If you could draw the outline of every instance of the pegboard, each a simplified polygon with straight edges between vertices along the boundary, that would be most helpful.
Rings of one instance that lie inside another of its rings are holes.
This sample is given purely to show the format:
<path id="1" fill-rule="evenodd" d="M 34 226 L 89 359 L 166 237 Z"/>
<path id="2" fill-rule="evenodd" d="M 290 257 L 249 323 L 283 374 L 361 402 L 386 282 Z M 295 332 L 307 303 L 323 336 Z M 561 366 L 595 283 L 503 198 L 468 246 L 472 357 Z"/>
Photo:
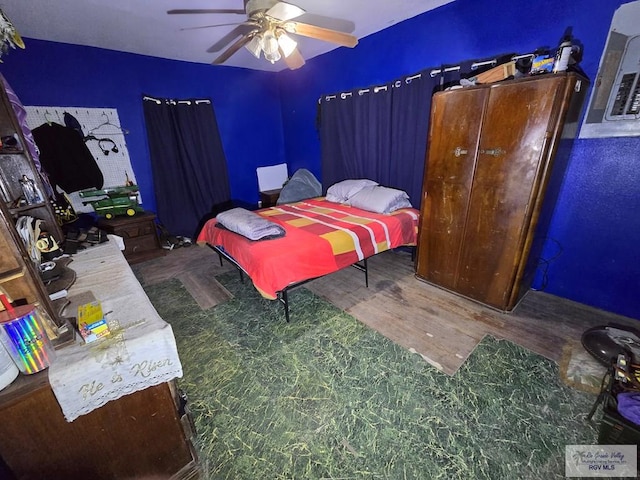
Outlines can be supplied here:
<path id="1" fill-rule="evenodd" d="M 117 110 L 108 108 L 64 107 L 44 106 L 24 106 L 27 113 L 27 124 L 32 130 L 46 123 L 56 123 L 65 126 L 64 115 L 66 111 L 77 119 L 80 124 L 85 137 L 92 136 L 98 139 L 109 139 L 100 143 L 96 140 L 89 140 L 85 142 L 101 171 L 104 178 L 104 187 L 112 187 L 125 185 L 127 177 L 137 185 L 135 174 L 131 165 L 129 154 L 126 144 L 127 129 L 121 126 Z M 91 205 L 82 205 L 83 199 L 79 197 L 78 193 L 70 193 L 69 197 L 76 212 L 93 212 Z M 112 151 L 115 145 L 117 152 Z"/>

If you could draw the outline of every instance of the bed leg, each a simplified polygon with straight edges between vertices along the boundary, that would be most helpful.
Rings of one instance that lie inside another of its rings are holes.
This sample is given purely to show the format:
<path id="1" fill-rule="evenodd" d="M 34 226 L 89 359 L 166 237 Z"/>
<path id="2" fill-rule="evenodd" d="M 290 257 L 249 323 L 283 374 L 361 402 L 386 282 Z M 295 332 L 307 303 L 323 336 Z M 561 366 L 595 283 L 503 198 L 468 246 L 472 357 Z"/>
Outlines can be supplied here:
<path id="1" fill-rule="evenodd" d="M 368 269 L 367 258 L 365 258 L 364 261 L 365 282 L 366 288 L 370 287 L 369 286 L 368 277 Z"/>
<path id="2" fill-rule="evenodd" d="M 290 319 L 289 309 L 288 298 L 288 292 L 286 288 L 280 292 L 280 300 L 284 307 L 285 313 L 286 322 L 289 323 Z"/>
<path id="3" fill-rule="evenodd" d="M 220 265 L 222 268 L 223 264 L 223 258 L 221 253 L 216 250 L 217 255 L 218 254 Z"/>

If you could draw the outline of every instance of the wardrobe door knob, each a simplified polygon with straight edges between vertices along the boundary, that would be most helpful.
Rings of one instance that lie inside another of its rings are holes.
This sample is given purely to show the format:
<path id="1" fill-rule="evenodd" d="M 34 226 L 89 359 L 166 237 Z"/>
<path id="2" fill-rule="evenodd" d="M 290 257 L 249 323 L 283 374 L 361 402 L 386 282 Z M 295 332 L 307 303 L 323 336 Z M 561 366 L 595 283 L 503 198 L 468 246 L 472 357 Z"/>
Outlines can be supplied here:
<path id="1" fill-rule="evenodd" d="M 505 151 L 500 148 L 495 148 L 497 149 L 481 149 L 478 153 L 490 155 L 496 157 L 497 157 L 506 153 L 506 151 Z"/>
<path id="2" fill-rule="evenodd" d="M 466 155 L 468 152 L 468 150 L 461 147 L 456 147 L 454 151 L 454 155 L 455 157 L 459 157 L 462 155 Z"/>

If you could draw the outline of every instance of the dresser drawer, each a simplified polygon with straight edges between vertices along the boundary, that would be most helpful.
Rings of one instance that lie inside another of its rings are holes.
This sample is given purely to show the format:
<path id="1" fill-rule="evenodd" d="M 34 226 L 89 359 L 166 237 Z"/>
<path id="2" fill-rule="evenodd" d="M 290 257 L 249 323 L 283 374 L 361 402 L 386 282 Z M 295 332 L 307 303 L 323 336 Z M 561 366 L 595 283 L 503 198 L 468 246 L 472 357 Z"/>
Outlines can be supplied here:
<path id="1" fill-rule="evenodd" d="M 134 238 L 149 235 L 155 235 L 155 224 L 151 221 L 145 221 L 129 225 L 123 225 L 116 229 L 114 233 L 126 239 L 129 238 Z"/>
<path id="2" fill-rule="evenodd" d="M 124 255 L 128 258 L 135 254 L 139 254 L 146 251 L 155 249 L 159 248 L 157 237 L 154 235 L 146 235 L 138 237 L 125 239 L 125 246 Z"/>
<path id="3" fill-rule="evenodd" d="M 165 250 L 162 249 L 158 238 L 155 221 L 155 215 L 149 212 L 145 212 L 131 217 L 122 216 L 111 219 L 105 219 L 101 218 L 98 222 L 98 226 L 107 232 L 122 237 L 124 241 L 125 249 L 123 253 L 128 262 L 132 264 L 165 254 Z"/>

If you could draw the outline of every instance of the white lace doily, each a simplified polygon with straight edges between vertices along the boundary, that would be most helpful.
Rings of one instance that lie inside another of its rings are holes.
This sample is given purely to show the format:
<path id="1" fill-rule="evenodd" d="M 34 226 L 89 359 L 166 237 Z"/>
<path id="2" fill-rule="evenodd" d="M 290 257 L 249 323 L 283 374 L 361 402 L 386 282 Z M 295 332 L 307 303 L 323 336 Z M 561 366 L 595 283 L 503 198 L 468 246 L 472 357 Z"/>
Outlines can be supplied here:
<path id="1" fill-rule="evenodd" d="M 111 331 L 109 335 L 89 344 L 84 344 L 79 334 L 75 344 L 64 347 L 56 352 L 56 359 L 49 368 L 49 381 L 67 421 L 72 421 L 81 415 L 86 414 L 110 401 L 140 390 L 163 383 L 182 376 L 182 370 L 171 326 L 161 319 L 112 238 L 109 242 L 93 247 L 74 255 L 70 268 L 75 269 L 77 276 L 76 282 L 69 290 L 70 296 L 90 291 L 100 301 Z"/>

